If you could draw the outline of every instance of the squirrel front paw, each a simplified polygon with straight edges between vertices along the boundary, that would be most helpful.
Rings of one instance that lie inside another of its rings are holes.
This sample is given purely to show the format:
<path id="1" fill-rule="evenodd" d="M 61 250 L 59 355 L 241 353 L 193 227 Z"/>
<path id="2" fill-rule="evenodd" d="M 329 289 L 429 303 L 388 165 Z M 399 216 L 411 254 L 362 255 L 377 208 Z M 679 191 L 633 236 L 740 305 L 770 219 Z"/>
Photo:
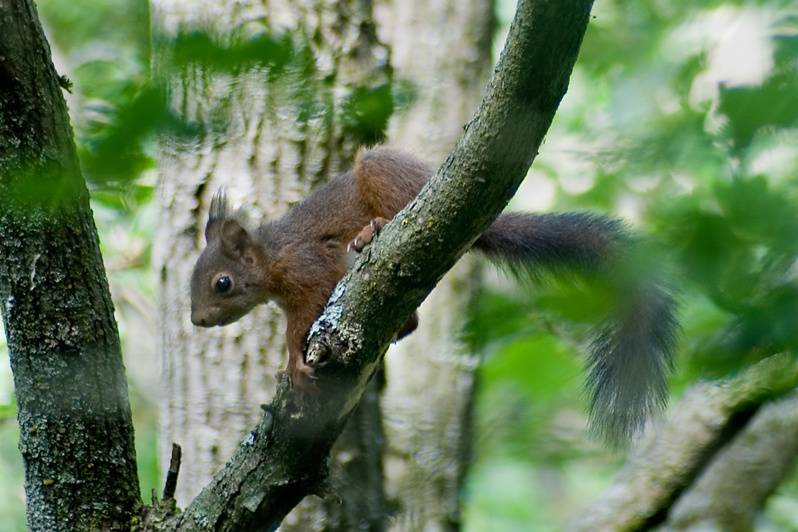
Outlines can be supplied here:
<path id="1" fill-rule="evenodd" d="M 276 375 L 278 382 L 287 379 L 290 387 L 295 389 L 301 394 L 315 397 L 319 395 L 320 391 L 318 384 L 316 382 L 318 378 L 313 367 L 304 363 L 302 363 L 293 367 L 289 367 L 284 370 L 280 370 Z"/>
<path id="2" fill-rule="evenodd" d="M 353 240 L 347 245 L 347 252 L 354 251 L 358 253 L 362 251 L 373 239 L 388 222 L 388 220 L 384 218 L 378 217 L 371 220 L 370 223 L 363 227 Z"/>

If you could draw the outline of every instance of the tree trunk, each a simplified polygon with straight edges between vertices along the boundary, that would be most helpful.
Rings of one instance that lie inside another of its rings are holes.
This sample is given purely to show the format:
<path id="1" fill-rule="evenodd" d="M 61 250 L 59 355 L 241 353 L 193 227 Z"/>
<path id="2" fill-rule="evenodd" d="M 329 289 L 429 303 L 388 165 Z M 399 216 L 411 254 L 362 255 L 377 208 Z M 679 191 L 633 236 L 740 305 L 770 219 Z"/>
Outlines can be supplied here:
<path id="1" fill-rule="evenodd" d="M 357 87 L 384 84 L 388 81 L 387 52 L 375 42 L 369 2 L 358 1 L 336 2 L 325 0 L 253 2 L 207 2 L 201 6 L 177 0 L 152 0 L 152 19 L 157 42 L 174 37 L 179 28 L 196 28 L 219 37 L 224 45 L 233 41 L 223 37 L 233 31 L 253 38 L 260 32 L 288 32 L 295 56 L 280 74 L 272 76 L 266 67 L 239 68 L 235 74 L 223 73 L 198 64 L 184 65 L 178 70 L 167 69 L 169 46 L 155 48 L 156 65 L 168 84 L 170 104 L 186 118 L 210 129 L 222 121 L 224 129 L 191 145 L 163 138 L 160 151 L 160 197 L 162 218 L 155 245 L 156 262 L 160 277 L 164 399 L 162 411 L 162 457 L 174 441 L 184 445 L 183 467 L 178 488 L 178 500 L 186 504 L 231 455 L 241 436 L 254 425 L 260 414 L 259 404 L 268 402 L 275 392 L 274 374 L 285 365 L 284 320 L 277 307 L 262 307 L 232 326 L 210 330 L 193 327 L 189 321 L 188 287 L 191 270 L 203 244 L 203 231 L 211 195 L 222 185 L 235 202 L 245 204 L 257 218 L 278 216 L 318 184 L 349 167 L 357 144 L 341 119 L 343 100 Z M 366 525 L 379 529 L 385 513 L 382 491 L 381 448 L 381 420 L 376 382 L 335 451 L 333 488 L 344 504 L 309 500 L 287 518 L 283 526 L 300 530 L 347 529 Z M 302 118 L 302 104 L 321 112 Z"/>
<path id="2" fill-rule="evenodd" d="M 419 327 L 415 333 L 393 347 L 386 357 L 387 386 L 383 397 L 386 437 L 386 492 L 397 507 L 391 523 L 394 530 L 447 530 L 460 528 L 460 495 L 469 457 L 471 408 L 474 389 L 474 373 L 478 360 L 458 339 L 478 274 L 474 261 L 463 260 L 450 271 L 420 308 Z M 454 144 L 477 105 L 492 64 L 493 0 L 394 0 L 380 14 L 381 37 L 393 48 L 392 62 L 397 80 L 410 80 L 416 92 L 416 99 L 408 109 L 393 115 L 389 136 L 391 144 L 413 152 L 434 165 L 439 164 Z"/>
<path id="3" fill-rule="evenodd" d="M 140 503 L 130 410 L 116 324 L 85 185 L 77 161 L 68 115 L 55 69 L 32 1 L 11 0 L 0 3 L 0 148 L 0 299 L 14 380 L 20 428 L 20 449 L 24 460 L 28 526 L 32 531 L 129 529 L 132 514 Z"/>

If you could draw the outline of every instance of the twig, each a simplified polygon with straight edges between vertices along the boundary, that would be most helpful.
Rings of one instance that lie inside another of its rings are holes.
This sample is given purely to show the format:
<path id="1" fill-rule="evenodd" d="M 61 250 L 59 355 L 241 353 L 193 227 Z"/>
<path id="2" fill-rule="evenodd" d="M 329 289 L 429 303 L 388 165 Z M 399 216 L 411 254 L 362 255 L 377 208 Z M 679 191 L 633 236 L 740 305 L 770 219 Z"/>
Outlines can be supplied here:
<path id="1" fill-rule="evenodd" d="M 169 468 L 167 474 L 163 494 L 163 501 L 174 499 L 178 477 L 181 465 L 182 451 L 181 446 L 173 442 Z"/>

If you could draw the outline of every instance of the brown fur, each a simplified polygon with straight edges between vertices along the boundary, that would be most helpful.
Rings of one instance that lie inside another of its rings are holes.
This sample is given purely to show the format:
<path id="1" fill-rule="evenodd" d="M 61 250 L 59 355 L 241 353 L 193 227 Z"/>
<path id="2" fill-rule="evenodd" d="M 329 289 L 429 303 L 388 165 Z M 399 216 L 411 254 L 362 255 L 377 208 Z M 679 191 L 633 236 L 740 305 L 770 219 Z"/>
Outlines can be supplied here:
<path id="1" fill-rule="evenodd" d="M 286 371 L 293 382 L 299 385 L 307 384 L 313 372 L 304 362 L 304 345 L 310 326 L 320 314 L 335 286 L 347 270 L 345 256 L 349 248 L 359 251 L 370 242 L 379 229 L 417 195 L 432 172 L 429 167 L 408 154 L 388 148 L 360 149 L 352 170 L 319 187 L 281 218 L 264 223 L 253 232 L 248 231 L 231 215 L 222 195 L 216 197 L 206 231 L 208 244 L 197 263 L 192 282 L 192 322 L 202 326 L 223 325 L 236 320 L 258 304 L 274 299 L 285 312 L 287 319 L 286 335 L 289 357 Z M 512 215 L 503 215 L 474 245 L 492 255 L 514 257 L 520 234 L 525 236 L 519 244 L 542 244 L 541 250 L 560 255 L 594 253 L 600 255 L 607 248 L 605 234 L 588 231 L 583 227 L 555 226 L 551 234 L 545 233 L 547 223 L 526 224 Z M 222 269 L 234 278 L 248 279 L 239 300 L 229 294 L 217 294 L 211 284 Z M 402 337 L 416 329 L 417 317 L 413 315 L 398 336 Z"/>
<path id="2" fill-rule="evenodd" d="M 416 195 L 431 173 L 428 167 L 407 154 L 386 148 L 359 151 L 352 171 L 343 174 L 318 188 L 280 219 L 264 223 L 253 232 L 246 231 L 234 218 L 219 219 L 231 210 L 225 206 L 223 196 L 218 196 L 206 233 L 209 242 L 196 264 L 192 282 L 192 321 L 199 326 L 223 325 L 236 320 L 256 305 L 272 299 L 287 313 L 286 337 L 289 355 L 287 374 L 296 385 L 307 385 L 313 371 L 304 363 L 304 343 L 310 326 L 319 315 L 336 284 L 346 272 L 345 256 L 350 246 L 358 252 L 368 243 L 383 224 L 371 225 L 371 220 L 390 219 Z M 257 295 L 236 301 L 233 293 L 217 294 L 212 284 L 222 269 L 232 279 L 248 277 L 247 295 Z M 413 316 L 399 335 L 404 336 L 414 329 L 418 320 Z M 243 257 L 254 257 L 254 263 L 247 266 Z"/>
<path id="3" fill-rule="evenodd" d="M 318 188 L 281 218 L 267 222 L 250 232 L 230 212 L 221 194 L 214 197 L 206 231 L 207 245 L 197 261 L 192 278 L 192 322 L 201 326 L 224 325 L 236 320 L 257 305 L 274 299 L 286 312 L 289 359 L 286 372 L 293 384 L 315 394 L 312 369 L 304 362 L 304 345 L 310 326 L 319 315 L 334 288 L 346 271 L 346 250 L 360 251 L 369 243 L 385 221 L 391 219 L 417 195 L 432 172 L 429 167 L 407 154 L 386 148 L 359 151 L 352 169 Z M 607 276 L 618 289 L 624 312 L 600 332 L 590 351 L 588 383 L 594 427 L 613 438 L 629 436 L 666 398 L 666 381 L 676 329 L 673 298 L 648 269 L 625 280 L 614 272 L 626 272 L 629 268 L 617 268 L 627 249 L 634 243 L 619 222 L 601 216 L 582 213 L 546 214 L 503 213 L 477 240 L 473 246 L 523 276 L 535 278 L 545 271 Z M 415 328 L 417 321 L 414 315 L 397 336 L 401 338 Z"/>

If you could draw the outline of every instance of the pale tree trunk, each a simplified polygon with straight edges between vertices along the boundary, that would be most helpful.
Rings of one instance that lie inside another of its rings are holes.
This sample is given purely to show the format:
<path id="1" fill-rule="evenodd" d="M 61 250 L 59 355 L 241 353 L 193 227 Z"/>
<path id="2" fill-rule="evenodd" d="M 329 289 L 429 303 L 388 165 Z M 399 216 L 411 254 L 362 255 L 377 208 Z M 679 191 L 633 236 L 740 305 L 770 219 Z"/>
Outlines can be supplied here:
<path id="1" fill-rule="evenodd" d="M 565 91 L 589 18 L 592 1 L 540 2 L 520 0 L 503 52 L 478 109 L 452 151 L 415 200 L 386 225 L 377 239 L 342 279 L 308 336 L 305 360 L 319 372 L 320 400 L 305 401 L 299 410 L 290 407 L 296 397 L 286 384 L 280 385 L 274 401 L 225 466 L 184 511 L 169 521 L 182 530 L 272 530 L 305 495 L 316 492 L 327 476 L 323 463 L 377 370 L 390 341 L 473 241 L 494 221 L 521 182 L 535 156 Z"/>
<path id="2" fill-rule="evenodd" d="M 420 308 L 419 327 L 415 333 L 392 348 L 386 358 L 387 385 L 383 398 L 386 439 L 385 471 L 386 493 L 397 506 L 391 525 L 394 530 L 447 530 L 460 528 L 460 493 L 469 458 L 471 409 L 477 356 L 469 352 L 459 338 L 478 272 L 473 261 L 464 259 L 450 271 Z M 409 109 L 394 114 L 389 134 L 390 144 L 411 151 L 436 167 L 451 149 L 478 103 L 491 66 L 491 40 L 493 33 L 493 0 L 395 0 L 382 6 L 378 14 L 382 39 L 391 44 L 395 78 L 413 83 L 416 99 Z"/>
<path id="3" fill-rule="evenodd" d="M 284 319 L 275 306 L 261 307 L 234 325 L 208 330 L 196 328 L 189 322 L 189 282 L 192 266 L 204 243 L 203 231 L 211 195 L 222 185 L 234 202 L 247 206 L 254 220 L 279 215 L 319 183 L 349 167 L 357 144 L 345 131 L 339 116 L 342 101 L 354 87 L 388 82 L 387 51 L 375 41 L 369 3 L 364 1 L 292 0 L 257 2 L 152 0 L 152 14 L 157 72 L 167 83 L 170 105 L 186 119 L 208 127 L 224 124 L 221 131 L 204 135 L 194 144 L 163 138 L 159 148 L 161 220 L 154 249 L 160 280 L 160 319 L 162 324 L 163 382 L 161 456 L 165 458 L 172 441 L 182 444 L 184 451 L 177 500 L 186 505 L 230 456 L 243 435 L 259 419 L 259 404 L 268 402 L 275 390 L 274 374 L 285 364 Z M 358 430 L 346 433 L 332 470 L 345 469 L 347 474 L 333 474 L 333 488 L 344 501 L 356 498 L 358 507 L 308 500 L 285 520 L 283 527 L 303 530 L 372 526 L 384 518 L 380 454 L 381 424 L 375 384 L 353 422 Z M 217 72 L 197 64 L 168 69 L 169 48 L 163 38 L 174 38 L 180 29 L 206 31 L 224 43 L 231 30 L 250 38 L 264 31 L 290 34 L 295 51 L 305 46 L 312 53 L 309 71 L 292 62 L 280 75 L 270 78 L 266 67 L 240 67 L 235 75 Z M 301 104 L 320 109 L 304 121 L 299 118 Z M 358 478 L 345 486 L 335 480 L 352 476 Z M 361 489 L 360 496 L 348 496 L 349 488 Z"/>

